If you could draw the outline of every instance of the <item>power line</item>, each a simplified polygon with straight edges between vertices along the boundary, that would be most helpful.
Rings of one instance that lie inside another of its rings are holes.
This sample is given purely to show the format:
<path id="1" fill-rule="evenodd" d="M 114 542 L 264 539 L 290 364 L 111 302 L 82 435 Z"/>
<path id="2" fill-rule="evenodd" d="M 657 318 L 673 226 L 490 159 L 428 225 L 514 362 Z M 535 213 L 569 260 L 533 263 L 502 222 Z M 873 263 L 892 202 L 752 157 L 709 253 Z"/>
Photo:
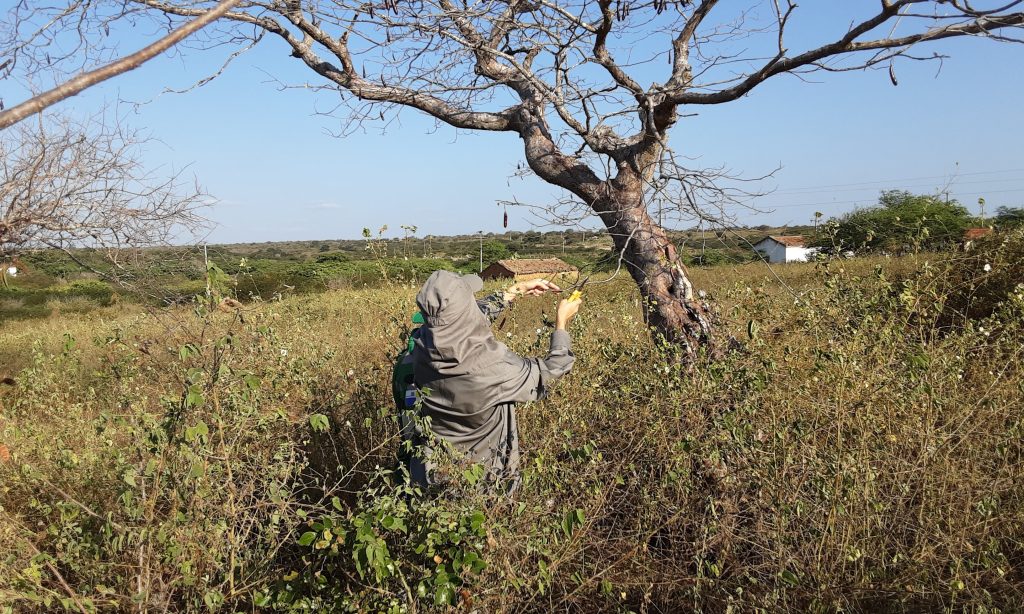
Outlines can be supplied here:
<path id="1" fill-rule="evenodd" d="M 823 192 L 854 192 L 878 189 L 878 186 L 864 186 L 862 187 L 855 187 L 817 190 L 813 191 L 809 190 L 799 192 L 793 191 L 775 191 L 770 193 L 770 195 L 782 194 L 805 195 L 810 195 Z M 955 181 L 951 185 L 962 186 L 967 185 L 999 183 L 1024 181 L 1024 177 L 1008 177 L 1010 178 L 988 179 L 982 179 L 971 181 Z M 934 187 L 934 184 L 907 184 L 894 181 L 886 183 L 897 185 L 901 189 L 910 189 Z"/>
<path id="2" fill-rule="evenodd" d="M 810 207 L 834 205 L 853 204 L 864 203 L 864 199 L 853 199 L 855 200 L 831 201 L 825 201 L 805 203 L 765 206 L 763 207 L 768 210 L 803 207 Z M 1014 188 L 1016 189 L 994 190 L 987 190 L 983 191 L 983 195 L 1006 193 L 1024 192 L 1024 188 Z M 955 192 L 950 191 L 949 196 L 972 196 L 975 194 L 961 191 Z"/>
<path id="3" fill-rule="evenodd" d="M 809 190 L 826 189 L 838 187 L 851 187 L 861 185 L 871 185 L 879 183 L 895 183 L 903 181 L 923 181 L 926 179 L 954 179 L 957 177 L 971 177 L 979 175 L 996 175 L 1004 173 L 1023 173 L 1024 169 L 1003 169 L 996 171 L 978 171 L 971 173 L 956 173 L 944 175 L 934 175 L 923 177 L 905 177 L 901 179 L 880 179 L 868 181 L 856 181 L 852 183 L 835 183 L 828 185 L 807 185 L 803 186 L 777 190 L 772 193 L 786 193 Z"/>

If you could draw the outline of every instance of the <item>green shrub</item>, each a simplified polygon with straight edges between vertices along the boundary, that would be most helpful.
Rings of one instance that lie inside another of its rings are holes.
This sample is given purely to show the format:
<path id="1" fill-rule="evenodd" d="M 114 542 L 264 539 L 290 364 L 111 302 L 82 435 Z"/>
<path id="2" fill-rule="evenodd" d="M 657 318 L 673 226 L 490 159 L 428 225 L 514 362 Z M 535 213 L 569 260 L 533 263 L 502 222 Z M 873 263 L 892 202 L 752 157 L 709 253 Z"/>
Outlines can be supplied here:
<path id="1" fill-rule="evenodd" d="M 350 507 L 334 496 L 331 508 L 310 517 L 300 528 L 296 543 L 307 550 L 280 582 L 264 591 L 255 603 L 262 605 L 319 610 L 378 611 L 402 611 L 406 608 L 456 605 L 487 565 L 483 557 L 486 533 L 486 515 L 468 501 L 453 501 L 424 496 L 417 488 L 408 486 L 406 477 L 401 472 L 380 472 L 374 481 L 360 492 L 357 505 Z M 335 579 L 344 576 L 358 578 L 363 587 L 337 583 Z"/>
<path id="2" fill-rule="evenodd" d="M 947 249 L 959 243 L 965 229 L 975 222 L 966 209 L 956 200 L 944 199 L 938 196 L 916 195 L 900 190 L 891 190 L 882 192 L 878 206 L 857 210 L 843 215 L 826 225 L 826 235 L 818 242 L 818 246 L 833 247 L 840 249 L 873 250 L 900 253 L 925 249 Z"/>
<path id="3" fill-rule="evenodd" d="M 20 319 L 49 316 L 55 306 L 63 306 L 64 311 L 88 312 L 93 307 L 109 306 L 117 300 L 116 293 L 108 284 L 90 279 L 89 281 L 77 281 L 70 284 L 50 286 L 38 289 L 0 288 L 0 315 L 6 318 Z"/>
<path id="4" fill-rule="evenodd" d="M 994 234 L 982 239 L 968 252 L 953 257 L 923 271 L 913 278 L 913 283 L 929 290 L 929 296 L 934 297 L 934 326 L 939 330 L 947 330 L 952 327 L 960 328 L 981 322 L 1019 300 L 1024 291 L 1024 227 L 1001 234 Z"/>
<path id="5" fill-rule="evenodd" d="M 730 258 L 722 251 L 717 249 L 710 248 L 702 250 L 691 258 L 690 264 L 698 266 L 713 266 L 723 264 L 729 262 Z"/>
<path id="6" fill-rule="evenodd" d="M 99 305 L 107 306 L 114 300 L 115 291 L 108 284 L 101 281 L 93 280 L 87 281 L 76 281 L 66 286 L 56 288 L 53 294 L 60 298 L 67 297 L 80 297 L 88 299 Z"/>
<path id="7" fill-rule="evenodd" d="M 510 254 L 508 247 L 501 241 L 494 239 L 490 239 L 482 243 L 482 250 L 483 261 L 485 267 L 501 259 L 507 258 Z"/>
<path id="8" fill-rule="evenodd" d="M 1008 230 L 1019 227 L 1024 226 L 1024 207 L 1019 207 L 999 206 L 996 211 L 996 215 L 994 219 L 995 226 L 1003 230 Z"/>

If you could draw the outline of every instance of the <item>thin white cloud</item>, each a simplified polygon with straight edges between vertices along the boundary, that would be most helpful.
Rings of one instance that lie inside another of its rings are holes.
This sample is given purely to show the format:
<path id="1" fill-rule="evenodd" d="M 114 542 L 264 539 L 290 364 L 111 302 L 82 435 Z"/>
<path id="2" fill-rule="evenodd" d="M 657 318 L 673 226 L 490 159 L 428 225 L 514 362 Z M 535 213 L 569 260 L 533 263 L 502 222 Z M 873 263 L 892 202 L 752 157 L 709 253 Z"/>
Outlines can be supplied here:
<path id="1" fill-rule="evenodd" d="M 322 210 L 334 210 L 343 208 L 343 204 L 332 202 L 324 202 L 307 206 L 311 209 Z"/>

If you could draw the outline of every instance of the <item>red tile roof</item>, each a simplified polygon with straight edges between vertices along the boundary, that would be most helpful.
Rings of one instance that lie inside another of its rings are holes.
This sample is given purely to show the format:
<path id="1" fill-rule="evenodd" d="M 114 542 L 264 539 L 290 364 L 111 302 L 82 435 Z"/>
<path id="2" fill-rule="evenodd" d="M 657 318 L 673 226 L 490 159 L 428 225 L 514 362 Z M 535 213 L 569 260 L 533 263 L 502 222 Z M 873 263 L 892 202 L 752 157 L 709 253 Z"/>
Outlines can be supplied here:
<path id="1" fill-rule="evenodd" d="M 776 236 L 769 236 L 768 238 L 776 241 L 788 247 L 804 247 L 806 242 L 805 238 L 801 236 L 791 235 L 780 235 Z"/>
<path id="2" fill-rule="evenodd" d="M 970 228 L 965 230 L 963 236 L 963 240 L 975 240 L 984 237 L 992 232 L 992 228 L 977 227 L 979 228 Z"/>
<path id="3" fill-rule="evenodd" d="M 496 263 L 515 274 L 527 274 L 548 273 L 571 272 L 577 271 L 576 267 L 572 266 L 557 258 L 549 258 L 545 259 L 510 259 L 500 260 Z"/>

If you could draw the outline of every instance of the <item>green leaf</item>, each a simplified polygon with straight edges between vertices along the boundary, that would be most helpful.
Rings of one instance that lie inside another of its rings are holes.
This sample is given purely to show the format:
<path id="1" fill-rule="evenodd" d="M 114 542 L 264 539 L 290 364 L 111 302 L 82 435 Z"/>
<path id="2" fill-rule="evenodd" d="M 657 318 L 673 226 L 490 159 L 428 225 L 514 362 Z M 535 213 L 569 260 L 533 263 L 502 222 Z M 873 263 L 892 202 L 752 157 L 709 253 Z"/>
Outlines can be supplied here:
<path id="1" fill-rule="evenodd" d="M 783 570 L 780 574 L 781 579 L 788 584 L 792 586 L 796 586 L 799 584 L 799 580 L 796 574 L 788 570 Z"/>
<path id="2" fill-rule="evenodd" d="M 205 471 L 204 466 L 200 463 L 195 463 L 192 467 L 188 475 L 188 479 L 193 479 L 204 476 Z"/>
<path id="3" fill-rule="evenodd" d="M 317 432 L 324 432 L 328 430 L 329 426 L 329 421 L 327 416 L 319 413 L 310 414 L 309 422 L 312 429 Z"/>
<path id="4" fill-rule="evenodd" d="M 183 360 L 194 354 L 198 354 L 199 352 L 198 348 L 192 343 L 188 343 L 179 348 L 179 358 Z"/>
<path id="5" fill-rule="evenodd" d="M 192 442 L 199 438 L 205 439 L 209 433 L 209 429 L 207 425 L 204 421 L 200 420 L 196 425 L 185 429 L 185 440 L 188 442 Z"/>
<path id="6" fill-rule="evenodd" d="M 576 508 L 575 510 L 567 512 L 563 519 L 562 526 L 563 531 L 567 537 L 570 537 L 579 526 L 583 524 L 584 520 L 584 514 L 582 509 Z"/>
<path id="7" fill-rule="evenodd" d="M 435 605 L 441 606 L 445 605 L 449 605 L 452 603 L 454 596 L 454 590 L 451 584 L 445 583 L 437 587 L 434 598 Z"/>
<path id="8" fill-rule="evenodd" d="M 224 602 L 224 597 L 220 592 L 213 590 L 204 594 L 204 602 L 211 611 Z"/>
<path id="9" fill-rule="evenodd" d="M 257 390 L 260 386 L 261 381 L 260 378 L 252 374 L 247 374 L 242 377 L 243 381 L 250 390 Z"/>
<path id="10" fill-rule="evenodd" d="M 190 385 L 185 400 L 186 406 L 191 407 L 199 407 L 204 401 L 201 389 L 198 385 Z"/>
<path id="11" fill-rule="evenodd" d="M 470 518 L 470 523 L 471 529 L 475 532 L 479 531 L 485 521 L 485 516 L 483 512 L 478 510 L 474 512 Z"/>
<path id="12" fill-rule="evenodd" d="M 317 534 L 310 531 L 306 531 L 298 540 L 298 544 L 304 546 L 308 546 L 316 540 Z"/>
<path id="13" fill-rule="evenodd" d="M 481 463 L 475 463 L 461 473 L 470 486 L 475 486 L 483 477 L 486 471 Z"/>

